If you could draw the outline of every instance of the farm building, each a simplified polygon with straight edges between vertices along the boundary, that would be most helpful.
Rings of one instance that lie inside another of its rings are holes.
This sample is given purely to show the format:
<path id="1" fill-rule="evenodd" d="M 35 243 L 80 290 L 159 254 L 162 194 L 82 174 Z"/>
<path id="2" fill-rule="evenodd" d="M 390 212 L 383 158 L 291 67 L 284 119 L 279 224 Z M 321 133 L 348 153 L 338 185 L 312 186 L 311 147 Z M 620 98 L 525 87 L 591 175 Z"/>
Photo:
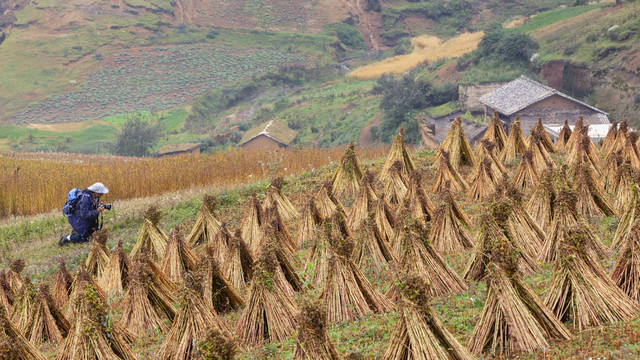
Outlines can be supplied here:
<path id="1" fill-rule="evenodd" d="M 291 129 L 284 125 L 271 120 L 247 131 L 240 141 L 238 145 L 244 149 L 254 150 L 259 149 L 275 149 L 286 148 L 290 145 L 297 135 L 296 131 Z"/>
<path id="2" fill-rule="evenodd" d="M 181 155 L 186 154 L 200 154 L 201 143 L 184 143 L 186 144 L 167 145 L 160 147 L 156 152 L 157 157 L 168 157 Z"/>
<path id="3" fill-rule="evenodd" d="M 479 102 L 483 104 L 488 117 L 495 109 L 499 114 L 504 123 L 510 123 L 515 120 L 516 116 L 520 116 L 522 132 L 527 135 L 541 116 L 544 125 L 562 125 L 566 118 L 571 126 L 582 115 L 585 125 L 610 124 L 607 113 L 594 107 L 573 98 L 554 89 L 523 76 L 478 98 Z"/>
<path id="4" fill-rule="evenodd" d="M 612 125 L 613 124 L 598 124 L 594 125 L 590 125 L 588 131 L 588 135 L 595 144 L 604 140 Z M 543 125 L 546 131 L 554 142 L 557 141 L 560 132 L 564 125 Z M 571 125 L 568 127 L 573 131 L 575 126 Z M 633 129 L 629 129 L 630 131 Z"/>

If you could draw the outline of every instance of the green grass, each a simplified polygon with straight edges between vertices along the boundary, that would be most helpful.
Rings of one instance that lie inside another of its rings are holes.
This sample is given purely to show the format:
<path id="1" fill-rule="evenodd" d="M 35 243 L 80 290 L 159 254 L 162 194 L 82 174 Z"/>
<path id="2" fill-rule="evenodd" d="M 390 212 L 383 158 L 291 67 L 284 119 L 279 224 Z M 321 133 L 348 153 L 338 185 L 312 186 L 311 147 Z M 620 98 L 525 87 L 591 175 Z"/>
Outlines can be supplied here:
<path id="1" fill-rule="evenodd" d="M 460 109 L 460 107 L 458 103 L 454 101 L 453 102 L 449 102 L 441 105 L 439 106 L 429 108 L 424 111 L 431 117 L 435 117 L 433 118 L 444 116 L 452 113 Z"/>
<path id="2" fill-rule="evenodd" d="M 553 24 L 582 14 L 594 10 L 599 9 L 603 6 L 599 4 L 593 4 L 595 5 L 575 6 L 554 10 L 541 13 L 534 16 L 521 26 L 504 30 L 510 32 L 530 32 L 539 28 Z"/>

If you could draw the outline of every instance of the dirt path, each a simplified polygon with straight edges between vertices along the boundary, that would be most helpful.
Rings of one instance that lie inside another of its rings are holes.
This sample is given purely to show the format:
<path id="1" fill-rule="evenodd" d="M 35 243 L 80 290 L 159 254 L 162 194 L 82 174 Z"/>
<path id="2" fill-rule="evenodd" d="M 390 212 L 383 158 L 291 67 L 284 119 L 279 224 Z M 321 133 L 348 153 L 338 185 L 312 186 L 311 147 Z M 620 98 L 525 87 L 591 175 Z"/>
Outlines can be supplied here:
<path id="1" fill-rule="evenodd" d="M 380 125 L 381 117 L 381 113 L 377 113 L 372 121 L 367 125 L 361 129 L 358 140 L 359 146 L 370 146 L 376 143 L 373 139 L 371 132 L 371 127 Z"/>
<path id="2" fill-rule="evenodd" d="M 375 30 L 381 26 L 381 15 L 378 13 L 365 10 L 362 5 L 362 0 L 345 0 L 344 6 L 347 10 L 347 13 L 351 16 L 355 23 L 356 28 L 358 28 L 363 35 L 368 46 L 375 50 L 379 50 L 380 46 L 377 35 L 379 32 Z"/>

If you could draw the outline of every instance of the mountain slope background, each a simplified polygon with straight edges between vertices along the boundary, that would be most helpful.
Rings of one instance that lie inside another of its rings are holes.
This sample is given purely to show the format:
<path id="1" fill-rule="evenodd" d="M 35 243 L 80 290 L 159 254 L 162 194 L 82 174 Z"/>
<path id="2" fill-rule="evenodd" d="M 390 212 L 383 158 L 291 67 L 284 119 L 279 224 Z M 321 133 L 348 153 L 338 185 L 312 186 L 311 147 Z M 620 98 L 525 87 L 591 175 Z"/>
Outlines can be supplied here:
<path id="1" fill-rule="evenodd" d="M 367 131 L 381 121 L 380 96 L 371 93 L 375 80 L 359 80 L 349 75 L 351 70 L 413 50 L 410 40 L 422 35 L 436 36 L 444 42 L 461 34 L 503 26 L 505 32 L 530 34 L 540 45 L 533 62 L 516 65 L 488 61 L 472 62 L 469 57 L 424 61 L 414 75 L 433 84 L 509 80 L 523 73 L 559 87 L 569 94 L 610 112 L 612 119 L 638 122 L 640 57 L 638 53 L 639 2 L 589 2 L 553 0 L 536 1 L 458 0 L 421 2 L 365 0 L 248 0 L 244 1 L 86 0 L 12 0 L 0 2 L 0 39 L 0 150 L 105 153 L 128 117 L 137 116 L 163 123 L 163 135 L 157 146 L 192 141 L 202 142 L 211 150 L 234 145 L 244 131 L 269 119 L 279 119 L 298 132 L 297 145 L 340 145 L 352 140 L 379 141 Z M 453 101 L 438 109 L 425 109 L 430 114 L 444 113 L 458 106 Z"/>

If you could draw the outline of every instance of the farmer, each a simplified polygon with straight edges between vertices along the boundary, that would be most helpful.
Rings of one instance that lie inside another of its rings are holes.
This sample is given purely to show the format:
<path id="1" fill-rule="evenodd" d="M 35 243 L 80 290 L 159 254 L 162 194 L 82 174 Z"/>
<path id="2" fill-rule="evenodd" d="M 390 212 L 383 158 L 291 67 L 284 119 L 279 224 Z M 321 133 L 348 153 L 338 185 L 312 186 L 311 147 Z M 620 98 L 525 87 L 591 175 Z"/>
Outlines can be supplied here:
<path id="1" fill-rule="evenodd" d="M 101 195 L 108 193 L 108 188 L 101 183 L 97 182 L 81 192 L 77 201 L 74 213 L 67 218 L 73 229 L 72 234 L 61 234 L 58 245 L 62 246 L 69 242 L 76 243 L 80 243 L 87 242 L 92 234 L 101 227 L 98 220 L 100 213 L 105 210 L 105 204 L 99 202 Z"/>

